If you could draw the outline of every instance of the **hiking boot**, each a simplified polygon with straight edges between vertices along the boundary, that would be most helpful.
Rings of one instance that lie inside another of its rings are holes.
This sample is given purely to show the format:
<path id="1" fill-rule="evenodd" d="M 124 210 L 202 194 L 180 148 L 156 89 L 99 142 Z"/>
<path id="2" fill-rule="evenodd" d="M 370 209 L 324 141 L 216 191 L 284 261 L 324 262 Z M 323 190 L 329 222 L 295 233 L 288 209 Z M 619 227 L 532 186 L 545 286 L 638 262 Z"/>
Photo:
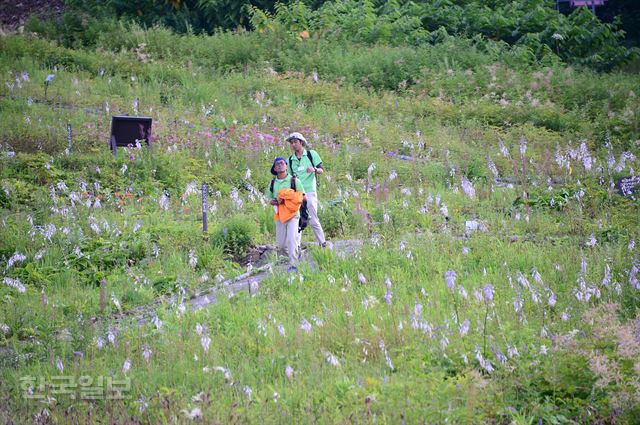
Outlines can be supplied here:
<path id="1" fill-rule="evenodd" d="M 289 273 L 296 273 L 298 270 L 296 266 L 290 266 L 287 271 Z"/>

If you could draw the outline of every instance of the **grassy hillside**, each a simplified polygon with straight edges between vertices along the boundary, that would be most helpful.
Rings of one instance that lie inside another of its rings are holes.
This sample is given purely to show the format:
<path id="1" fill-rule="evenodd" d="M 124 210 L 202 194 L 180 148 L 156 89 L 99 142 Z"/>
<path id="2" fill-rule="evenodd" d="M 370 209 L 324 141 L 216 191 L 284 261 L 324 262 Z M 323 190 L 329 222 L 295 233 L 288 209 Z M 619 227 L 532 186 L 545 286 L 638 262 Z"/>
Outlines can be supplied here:
<path id="1" fill-rule="evenodd" d="M 0 38 L 0 209 L 0 418 L 3 422 L 168 423 L 312 423 L 636 423 L 640 413 L 640 359 L 639 200 L 621 196 L 614 186 L 619 177 L 637 174 L 640 132 L 640 80 L 637 75 L 596 73 L 529 58 L 518 48 L 447 37 L 433 46 L 397 47 L 298 38 L 271 32 L 177 36 L 166 30 L 123 25 L 101 37 L 93 49 L 71 49 L 26 34 Z M 310 258 L 294 276 L 285 273 L 272 253 L 266 261 L 274 264 L 258 291 L 231 293 L 231 280 L 263 264 L 245 265 L 252 247 L 276 242 L 272 213 L 264 197 L 273 157 L 290 154 L 284 136 L 300 130 L 323 158 L 327 173 L 320 178 L 321 222 L 336 248 L 326 251 L 314 246 L 309 230 L 302 236 Z M 114 158 L 108 150 L 111 116 L 126 113 L 154 118 L 152 147 L 120 149 Z M 211 287 L 220 289 L 215 305 L 193 312 L 188 300 Z M 200 184 L 207 183 L 210 229 L 202 238 Z M 345 256 L 337 247 L 346 240 L 363 242 Z M 74 129 L 71 149 L 67 151 L 67 123 Z M 113 392 L 108 383 L 124 385 L 123 398 Z"/>

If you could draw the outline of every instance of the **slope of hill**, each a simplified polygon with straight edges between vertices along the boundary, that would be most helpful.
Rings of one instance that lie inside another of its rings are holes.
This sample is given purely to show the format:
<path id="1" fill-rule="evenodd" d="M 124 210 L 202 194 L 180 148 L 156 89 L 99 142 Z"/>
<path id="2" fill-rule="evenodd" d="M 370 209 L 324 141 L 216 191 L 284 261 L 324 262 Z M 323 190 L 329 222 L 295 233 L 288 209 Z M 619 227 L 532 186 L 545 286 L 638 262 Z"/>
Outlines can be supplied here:
<path id="1" fill-rule="evenodd" d="M 640 405 L 639 270 L 640 204 L 636 195 L 620 193 L 615 183 L 639 170 L 640 82 L 636 75 L 596 73 L 551 63 L 518 61 L 520 51 L 453 38 L 421 49 L 303 39 L 274 32 L 179 36 L 159 27 L 148 30 L 121 24 L 90 49 L 71 49 L 28 34 L 0 38 L 0 210 L 0 422 L 153 423 L 202 421 L 208 423 L 561 423 L 635 423 Z M 302 234 L 309 261 L 300 264 L 300 273 L 286 274 L 277 255 L 260 256 L 275 239 L 273 213 L 265 196 L 273 159 L 291 152 L 284 139 L 291 131 L 301 131 L 322 156 L 326 171 L 319 181 L 320 220 L 337 249 L 317 248 L 310 231 Z M 108 151 L 112 115 L 145 115 L 154 118 L 150 144 Z M 238 291 L 234 284 L 260 274 L 260 291 Z M 190 308 L 206 292 L 217 300 L 201 311 Z M 245 263 L 251 249 L 274 267 Z M 202 231 L 202 197 L 207 198 L 208 233 Z"/>

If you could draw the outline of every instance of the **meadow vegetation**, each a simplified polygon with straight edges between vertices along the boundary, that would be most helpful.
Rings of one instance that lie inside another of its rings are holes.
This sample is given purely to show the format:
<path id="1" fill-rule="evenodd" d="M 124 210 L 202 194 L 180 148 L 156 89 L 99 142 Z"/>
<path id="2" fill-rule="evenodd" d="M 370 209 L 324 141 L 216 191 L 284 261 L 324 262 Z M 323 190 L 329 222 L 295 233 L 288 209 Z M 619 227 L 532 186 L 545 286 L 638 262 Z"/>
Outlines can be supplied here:
<path id="1" fill-rule="evenodd" d="M 27 34 L 0 37 L 0 278 L 0 422 L 210 423 L 637 423 L 640 412 L 640 250 L 640 200 L 619 194 L 614 182 L 637 172 L 640 134 L 639 76 L 567 59 L 551 49 L 419 28 L 401 41 L 383 38 L 399 31 L 372 23 L 358 39 L 343 22 L 339 31 L 325 32 L 318 13 L 299 4 L 268 13 L 253 9 L 254 31 L 178 34 L 164 27 L 102 20 L 99 28 L 84 28 L 68 43 L 48 23 L 32 22 Z M 320 178 L 321 220 L 332 241 L 361 240 L 361 248 L 346 256 L 314 246 L 309 230 L 303 236 L 312 260 L 293 275 L 283 272 L 275 255 L 268 260 L 275 265 L 257 292 L 224 296 L 227 281 L 248 271 L 243 260 L 252 247 L 275 242 L 272 212 L 265 199 L 273 157 L 290 153 L 284 138 L 290 131 L 301 131 L 324 159 L 326 173 Z M 152 145 L 119 149 L 115 157 L 108 150 L 111 116 L 127 113 L 154 117 Z M 121 398 L 107 389 L 108 400 L 83 398 L 78 385 L 70 395 L 59 393 L 59 376 L 131 382 Z M 208 287 L 218 287 L 221 295 L 210 307 L 192 312 L 189 297 Z M 209 234 L 202 238 L 200 184 L 208 185 Z M 285 13 L 309 14 L 309 25 L 292 30 Z M 152 319 L 139 324 L 135 311 L 151 307 Z M 74 129 L 71 150 L 67 143 L 67 123 Z M 418 36 L 430 37 L 428 42 L 412 42 Z"/>

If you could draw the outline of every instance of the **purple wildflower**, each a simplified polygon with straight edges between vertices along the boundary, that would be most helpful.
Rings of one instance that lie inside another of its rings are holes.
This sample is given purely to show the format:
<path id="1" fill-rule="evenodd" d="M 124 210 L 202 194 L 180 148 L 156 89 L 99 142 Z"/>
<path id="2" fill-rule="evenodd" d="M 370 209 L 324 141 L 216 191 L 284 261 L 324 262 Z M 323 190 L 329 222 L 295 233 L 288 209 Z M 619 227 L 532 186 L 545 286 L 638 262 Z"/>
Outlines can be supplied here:
<path id="1" fill-rule="evenodd" d="M 473 199 L 475 196 L 475 190 L 472 183 L 463 175 L 461 175 L 461 186 L 464 192 L 469 198 Z"/>
<path id="2" fill-rule="evenodd" d="M 285 373 L 286 377 L 290 380 L 292 379 L 294 374 L 294 370 L 290 365 L 286 365 L 285 369 Z"/>
<path id="3" fill-rule="evenodd" d="M 464 337 L 468 333 L 470 325 L 470 323 L 469 319 L 467 319 L 459 326 L 459 330 L 461 337 Z"/>
<path id="4" fill-rule="evenodd" d="M 476 359 L 477 359 L 481 367 L 484 369 L 489 373 L 493 372 L 494 370 L 493 366 L 489 360 L 484 358 L 481 352 L 479 347 L 476 347 L 475 351 L 476 355 Z"/>
<path id="5" fill-rule="evenodd" d="M 14 266 L 13 265 L 24 261 L 27 257 L 23 254 L 19 252 L 16 252 L 7 262 L 7 269 L 9 269 Z"/>
<path id="6" fill-rule="evenodd" d="M 507 358 L 501 351 L 498 346 L 493 345 L 491 348 L 494 356 L 496 359 L 500 364 L 504 364 L 507 362 Z"/>
<path id="7" fill-rule="evenodd" d="M 19 291 L 17 292 L 23 293 L 27 290 L 26 289 L 19 279 L 14 279 L 7 277 L 3 277 L 3 282 L 7 285 L 12 287 Z"/>
<path id="8" fill-rule="evenodd" d="M 455 282 L 456 276 L 457 276 L 455 271 L 450 270 L 445 273 L 445 277 L 446 283 L 450 291 L 453 292 L 455 288 Z"/>
<path id="9" fill-rule="evenodd" d="M 307 333 L 311 332 L 312 328 L 312 326 L 304 317 L 301 322 L 301 329 Z"/>
<path id="10" fill-rule="evenodd" d="M 465 289 L 461 284 L 460 286 L 459 284 L 458 289 L 460 295 L 463 299 L 467 299 L 468 297 L 468 295 Z"/>
<path id="11" fill-rule="evenodd" d="M 490 171 L 493 175 L 496 180 L 499 176 L 499 173 L 495 164 L 492 160 L 490 156 L 487 154 L 486 158 L 487 162 L 487 165 Z"/>
<path id="12" fill-rule="evenodd" d="M 488 302 L 492 302 L 494 297 L 494 289 L 492 285 L 490 284 L 486 284 L 483 288 L 483 292 L 485 301 Z"/>
<path id="13" fill-rule="evenodd" d="M 637 275 L 639 270 L 637 265 L 634 264 L 631 268 L 630 272 L 629 273 L 629 281 L 631 285 L 640 290 L 640 284 L 638 280 Z"/>

